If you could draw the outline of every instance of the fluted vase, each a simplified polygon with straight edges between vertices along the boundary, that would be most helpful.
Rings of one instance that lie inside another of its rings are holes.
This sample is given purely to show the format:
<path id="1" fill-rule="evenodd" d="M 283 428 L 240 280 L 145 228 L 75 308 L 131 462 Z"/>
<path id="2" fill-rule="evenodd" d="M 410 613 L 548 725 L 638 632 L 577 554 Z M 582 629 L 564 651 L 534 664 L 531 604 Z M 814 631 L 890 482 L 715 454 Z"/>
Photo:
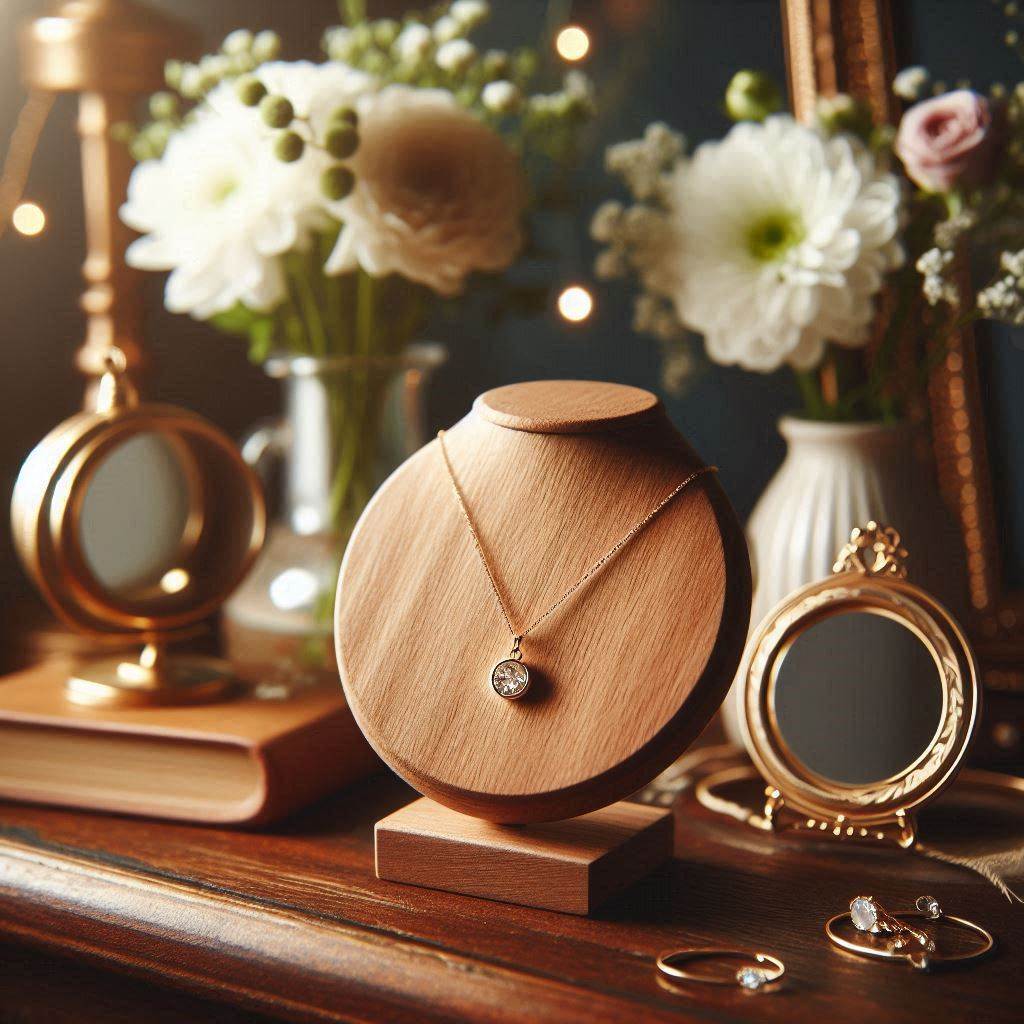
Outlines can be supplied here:
<path id="1" fill-rule="evenodd" d="M 966 580 L 961 541 L 954 521 L 940 498 L 931 450 L 925 433 L 905 423 L 829 423 L 788 416 L 781 419 L 778 427 L 787 444 L 787 455 L 752 512 L 746 529 L 755 581 L 750 626 L 754 628 L 771 609 L 796 588 L 829 575 L 838 552 L 853 528 L 873 519 L 898 529 L 910 554 L 908 565 L 910 579 L 933 593 L 959 617 L 965 609 Z M 723 706 L 724 725 L 731 739 L 739 743 L 739 680 Z"/>

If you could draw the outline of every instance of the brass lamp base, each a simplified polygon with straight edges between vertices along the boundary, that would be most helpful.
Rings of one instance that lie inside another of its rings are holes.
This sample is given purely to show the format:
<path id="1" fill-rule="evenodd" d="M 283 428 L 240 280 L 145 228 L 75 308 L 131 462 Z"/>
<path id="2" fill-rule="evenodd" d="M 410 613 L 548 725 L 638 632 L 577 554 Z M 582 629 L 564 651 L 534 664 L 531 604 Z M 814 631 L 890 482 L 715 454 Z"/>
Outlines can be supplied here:
<path id="1" fill-rule="evenodd" d="M 192 656 L 169 656 L 151 645 L 145 648 L 137 662 L 115 657 L 90 662 L 74 673 L 65 683 L 65 696 L 68 701 L 80 706 L 110 708 L 130 708 L 208 703 L 222 699 L 237 685 L 227 663 L 217 659 Z"/>

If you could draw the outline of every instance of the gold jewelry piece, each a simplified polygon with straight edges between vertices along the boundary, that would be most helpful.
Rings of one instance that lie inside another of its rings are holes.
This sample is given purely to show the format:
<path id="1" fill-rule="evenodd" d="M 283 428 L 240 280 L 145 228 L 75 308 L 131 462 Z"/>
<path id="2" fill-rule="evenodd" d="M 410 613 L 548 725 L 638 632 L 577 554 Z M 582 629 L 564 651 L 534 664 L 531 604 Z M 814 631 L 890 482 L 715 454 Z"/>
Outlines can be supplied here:
<path id="1" fill-rule="evenodd" d="M 876 934 L 884 933 L 893 935 L 902 940 L 912 940 L 929 952 L 933 952 L 935 948 L 934 942 L 926 932 L 909 926 L 899 918 L 885 910 L 877 900 L 869 896 L 857 896 L 850 903 L 850 919 L 856 929 L 861 932 Z M 918 913 L 935 918 L 941 917 L 941 909 L 936 901 L 929 897 L 920 897 L 918 903 L 925 900 L 928 910 L 919 907 Z M 933 906 L 935 910 L 934 916 L 930 911 Z"/>
<path id="2" fill-rule="evenodd" d="M 444 463 L 458 504 L 469 529 L 477 552 L 513 640 L 513 646 L 508 657 L 498 662 L 492 669 L 490 683 L 494 691 L 504 699 L 515 700 L 524 697 L 530 686 L 530 669 L 523 662 L 521 642 L 552 614 L 638 534 L 694 480 L 708 473 L 717 472 L 717 467 L 707 466 L 695 470 L 685 478 L 641 520 L 637 523 L 603 555 L 556 601 L 523 630 L 517 630 L 512 623 L 510 614 L 498 587 L 453 468 L 445 440 L 446 431 L 440 430 L 438 436 Z"/>
<path id="3" fill-rule="evenodd" d="M 719 949 L 684 949 L 661 954 L 655 963 L 659 972 L 673 979 L 720 985 L 737 985 L 746 990 L 756 992 L 768 984 L 778 981 L 785 972 L 785 966 L 779 958 L 760 952 L 750 953 L 741 950 Z M 689 963 L 695 959 L 736 958 L 754 960 L 757 966 L 748 964 L 738 969 L 732 977 L 721 977 L 691 972 L 677 965 Z"/>
<path id="4" fill-rule="evenodd" d="M 897 933 L 884 932 L 873 934 L 869 931 L 857 928 L 852 919 L 852 912 L 839 914 L 826 921 L 825 932 L 830 942 L 838 948 L 865 957 L 887 960 L 903 960 L 916 969 L 927 970 L 934 966 L 975 960 L 989 953 L 995 945 L 994 937 L 980 925 L 962 918 L 943 914 L 936 901 L 930 897 L 922 897 L 917 901 L 919 906 L 923 905 L 927 909 L 905 912 L 902 917 L 940 920 L 944 923 L 973 933 L 981 939 L 977 948 L 957 953 L 936 952 L 934 940 L 929 939 L 930 948 L 907 934 L 910 930 L 902 920 L 903 930 Z M 843 934 L 844 927 L 849 933 Z"/>

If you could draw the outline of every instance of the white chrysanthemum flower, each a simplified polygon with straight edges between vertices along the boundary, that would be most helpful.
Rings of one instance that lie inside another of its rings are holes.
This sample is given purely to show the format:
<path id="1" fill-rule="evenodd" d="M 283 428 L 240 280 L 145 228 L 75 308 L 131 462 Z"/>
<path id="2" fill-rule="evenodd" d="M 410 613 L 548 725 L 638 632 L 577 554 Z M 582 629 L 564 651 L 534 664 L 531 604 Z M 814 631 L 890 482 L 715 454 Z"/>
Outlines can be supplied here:
<path id="1" fill-rule="evenodd" d="M 898 236 L 900 188 L 897 178 L 879 168 L 872 153 L 854 137 L 827 138 L 781 114 L 763 122 L 737 124 L 723 141 L 701 145 L 691 160 L 679 163 L 668 196 L 674 258 L 663 263 L 647 284 L 674 299 L 681 322 L 704 335 L 709 356 L 717 362 L 769 373 L 784 363 L 806 370 L 819 362 L 829 341 L 852 348 L 866 343 L 874 299 L 883 282 L 883 275 L 901 264 L 903 255 Z"/>
<path id="2" fill-rule="evenodd" d="M 240 302 L 257 311 L 272 310 L 284 297 L 286 289 L 279 258 L 283 253 L 307 247 L 314 231 L 323 230 L 333 223 L 319 185 L 320 173 L 334 161 L 322 150 L 308 145 L 301 159 L 287 165 L 273 155 L 273 131 L 264 125 L 257 110 L 242 105 L 230 82 L 213 89 L 192 120 L 172 136 L 161 159 L 143 162 L 134 169 L 120 217 L 130 226 L 144 234 L 127 249 L 126 260 L 136 268 L 171 271 L 164 296 L 167 309 L 206 319 Z M 333 109 L 352 104 L 373 85 L 373 80 L 340 64 L 265 64 L 257 73 L 270 92 L 288 97 L 297 112 L 321 135 Z M 309 139 L 308 124 L 298 120 L 294 128 Z"/>
<path id="3" fill-rule="evenodd" d="M 459 293 L 467 274 L 475 270 L 495 271 L 506 268 L 518 253 L 522 238 L 521 222 L 525 193 L 520 161 L 498 134 L 456 102 L 451 92 L 392 85 L 359 102 L 360 145 L 350 163 L 355 175 L 355 190 L 331 208 L 344 226 L 325 269 L 334 275 L 361 267 L 374 277 L 397 273 L 447 296 Z"/>

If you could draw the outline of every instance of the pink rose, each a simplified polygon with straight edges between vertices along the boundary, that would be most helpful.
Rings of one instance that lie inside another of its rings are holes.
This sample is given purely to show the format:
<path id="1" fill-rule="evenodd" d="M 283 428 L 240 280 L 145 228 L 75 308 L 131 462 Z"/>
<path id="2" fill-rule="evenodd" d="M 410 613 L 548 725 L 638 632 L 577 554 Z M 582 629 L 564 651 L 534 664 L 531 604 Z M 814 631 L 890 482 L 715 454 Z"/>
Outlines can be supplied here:
<path id="1" fill-rule="evenodd" d="M 992 168 L 995 145 L 992 113 L 987 99 L 971 90 L 956 90 L 919 103 L 908 109 L 901 120 L 895 144 L 895 151 L 904 164 L 908 176 L 921 187 L 931 192 L 946 192 L 957 184 L 976 185 L 982 183 Z"/>

